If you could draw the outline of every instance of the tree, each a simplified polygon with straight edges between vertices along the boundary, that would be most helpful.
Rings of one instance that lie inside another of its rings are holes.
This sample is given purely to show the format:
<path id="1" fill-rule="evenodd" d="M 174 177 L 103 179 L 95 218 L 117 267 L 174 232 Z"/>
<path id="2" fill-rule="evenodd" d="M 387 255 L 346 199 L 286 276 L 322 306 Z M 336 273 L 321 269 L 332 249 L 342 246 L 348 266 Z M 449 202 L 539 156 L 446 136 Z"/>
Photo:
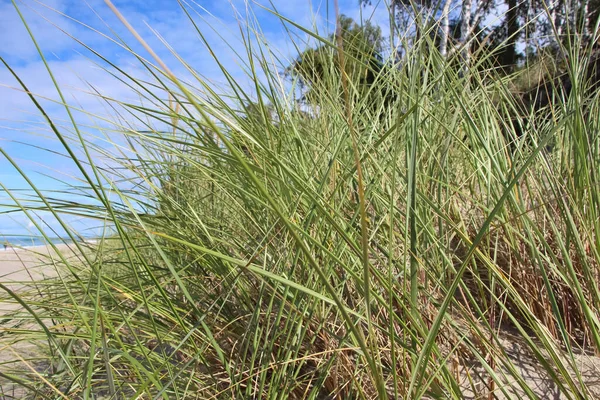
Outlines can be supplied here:
<path id="1" fill-rule="evenodd" d="M 445 0 L 441 1 L 425 0 L 392 0 L 390 10 L 393 18 L 400 27 L 416 26 L 414 34 L 416 40 L 420 37 L 420 26 L 426 27 L 437 26 L 436 39 L 440 53 L 444 57 L 454 54 L 456 50 L 470 48 L 468 43 L 473 37 L 476 29 L 494 6 L 494 0 Z M 451 41 L 451 9 L 461 8 L 462 31 L 462 35 L 455 41 Z M 371 0 L 359 0 L 362 5 L 370 4 Z M 449 46 L 453 44 L 457 44 L 453 49 Z M 405 37 L 407 32 L 403 32 L 401 36 Z M 468 60 L 469 54 L 463 54 Z"/>
<path id="2" fill-rule="evenodd" d="M 443 57 L 447 57 L 447 49 L 449 40 L 450 26 L 450 17 L 449 17 L 452 0 L 445 0 L 444 5 L 442 10 L 441 21 L 441 40 L 439 50 L 440 48 L 440 53 Z"/>
<path id="3" fill-rule="evenodd" d="M 408 30 L 399 36 L 407 37 L 409 27 L 413 27 L 413 38 L 405 41 L 408 45 L 419 38 L 422 27 L 437 26 L 436 43 L 442 56 L 449 57 L 460 51 L 464 62 L 468 62 L 472 48 L 470 43 L 479 32 L 476 32 L 493 10 L 497 11 L 500 6 L 506 7 L 506 11 L 501 15 L 501 19 L 495 26 L 483 27 L 493 32 L 493 41 L 502 45 L 497 51 L 497 63 L 507 73 L 515 71 L 524 55 L 536 55 L 539 50 L 546 47 L 555 48 L 568 40 L 567 35 L 576 35 L 585 42 L 591 40 L 591 33 L 600 15 L 600 0 L 443 0 L 439 1 L 425 0 L 392 0 L 390 6 L 391 17 L 402 30 Z M 462 10 L 458 19 L 461 33 L 459 38 L 452 37 L 450 20 L 453 10 Z M 359 0 L 360 4 L 370 4 L 372 0 Z M 521 48 L 525 49 L 525 53 L 521 53 Z"/>
<path id="4" fill-rule="evenodd" d="M 357 83 L 361 86 L 368 86 L 374 82 L 376 74 L 382 68 L 382 59 L 381 54 L 383 47 L 384 39 L 381 32 L 381 28 L 372 24 L 368 21 L 360 26 L 353 19 L 344 15 L 340 15 L 341 34 L 345 59 L 344 66 L 345 72 L 350 80 Z M 297 78 L 305 92 L 302 100 L 310 103 L 315 100 L 314 89 L 326 86 L 327 79 L 341 72 L 340 63 L 335 42 L 335 34 L 331 34 L 328 38 L 330 42 L 322 44 L 316 48 L 305 50 L 285 71 L 286 75 Z"/>

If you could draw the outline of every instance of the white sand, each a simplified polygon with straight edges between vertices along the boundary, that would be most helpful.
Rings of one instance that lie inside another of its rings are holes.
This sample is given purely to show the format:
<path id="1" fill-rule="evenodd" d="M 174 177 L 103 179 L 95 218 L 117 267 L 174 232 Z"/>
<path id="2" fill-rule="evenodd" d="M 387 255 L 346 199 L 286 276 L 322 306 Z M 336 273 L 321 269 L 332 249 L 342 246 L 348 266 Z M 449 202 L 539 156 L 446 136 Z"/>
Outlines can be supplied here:
<path id="1" fill-rule="evenodd" d="M 6 250 L 0 245 L 0 283 L 8 289 L 17 291 L 30 282 L 43 280 L 48 277 L 56 276 L 56 268 L 55 264 L 61 262 L 56 250 L 64 256 L 72 259 L 75 253 L 75 245 L 58 244 L 55 249 L 46 245 L 23 248 L 16 248 L 8 247 Z M 36 351 L 36 346 L 32 344 L 18 343 L 11 343 L 6 341 L 0 341 L 0 364 L 18 360 L 17 352 L 21 357 L 27 358 L 34 355 Z M 0 320 L 7 313 L 16 311 L 22 307 L 16 301 L 12 300 L 5 289 L 0 288 Z M 21 398 L 22 391 L 11 384 L 0 378 L 0 388 L 4 391 L 6 398 Z M 5 302 L 1 299 L 11 299 Z M 12 337 L 6 337 L 8 341 Z M 0 398 L 2 398 L 2 392 L 0 392 Z M 24 324 L 21 328 L 25 328 Z"/>
<path id="2" fill-rule="evenodd" d="M 43 245 L 25 248 L 8 248 L 0 252 L 0 282 L 4 284 L 14 285 L 15 282 L 32 281 L 30 280 L 54 274 L 54 270 L 53 266 L 47 266 L 54 260 L 59 260 L 56 251 L 49 246 Z M 71 245 L 60 244 L 55 247 L 62 253 L 72 256 Z"/>

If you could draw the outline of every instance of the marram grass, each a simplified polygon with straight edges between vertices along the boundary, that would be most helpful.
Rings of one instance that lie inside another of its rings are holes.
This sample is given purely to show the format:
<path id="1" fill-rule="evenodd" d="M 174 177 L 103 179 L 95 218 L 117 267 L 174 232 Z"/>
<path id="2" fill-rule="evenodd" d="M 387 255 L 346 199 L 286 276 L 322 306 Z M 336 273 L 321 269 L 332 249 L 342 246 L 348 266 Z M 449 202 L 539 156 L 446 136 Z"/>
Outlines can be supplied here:
<path id="1" fill-rule="evenodd" d="M 498 76 L 486 66 L 490 55 L 479 55 L 472 69 L 457 68 L 459 53 L 444 61 L 427 35 L 412 45 L 400 64 L 382 63 L 371 86 L 361 84 L 361 76 L 333 66 L 374 67 L 342 41 L 334 42 L 281 17 L 282 22 L 329 46 L 317 55 L 330 67 L 311 87 L 310 101 L 297 103 L 298 80 L 280 75 L 286 63 L 268 46 L 251 20 L 239 22 L 247 53 L 239 56 L 253 88 L 250 93 L 223 68 L 227 89 L 214 87 L 180 58 L 189 78 L 184 82 L 138 37 L 154 60 L 131 53 L 148 74 L 148 82 L 134 78 L 103 57 L 107 69 L 125 82 L 140 96 L 142 107 L 114 98 L 102 99 L 120 113 L 105 130 L 112 142 L 101 144 L 72 116 L 68 128 L 53 120 L 33 94 L 29 95 L 81 175 L 76 187 L 94 201 L 77 204 L 36 188 L 30 179 L 35 199 L 21 199 L 19 193 L 3 186 L 13 205 L 35 219 L 35 211 L 48 210 L 61 221 L 68 215 L 92 217 L 112 232 L 91 250 L 75 248 L 75 259 L 60 248 L 49 263 L 55 274 L 42 282 L 0 286 L 2 302 L 19 304 L 18 311 L 6 312 L 0 322 L 0 349 L 15 352 L 14 361 L 2 361 L 0 376 L 5 398 L 12 394 L 34 398 L 363 399 L 386 398 L 540 398 L 539 387 L 525 375 L 515 356 L 514 346 L 553 390 L 568 399 L 597 398 L 579 360 L 600 350 L 598 273 L 600 259 L 598 169 L 598 98 L 583 79 L 584 67 L 568 65 L 572 80 L 579 82 L 565 98 L 556 85 L 556 99 L 541 112 L 530 112 L 521 135 L 516 135 L 509 117 L 522 109 L 510 85 L 520 76 Z M 585 46 L 572 46 L 570 61 L 584 63 L 593 52 Z M 199 45 L 210 46 L 199 29 Z M 2 154 L 27 178 L 4 149 Z M 66 112 L 76 109 L 61 97 Z M 76 243 L 79 235 L 64 225 Z M 23 353 L 24 344 L 36 347 Z"/>

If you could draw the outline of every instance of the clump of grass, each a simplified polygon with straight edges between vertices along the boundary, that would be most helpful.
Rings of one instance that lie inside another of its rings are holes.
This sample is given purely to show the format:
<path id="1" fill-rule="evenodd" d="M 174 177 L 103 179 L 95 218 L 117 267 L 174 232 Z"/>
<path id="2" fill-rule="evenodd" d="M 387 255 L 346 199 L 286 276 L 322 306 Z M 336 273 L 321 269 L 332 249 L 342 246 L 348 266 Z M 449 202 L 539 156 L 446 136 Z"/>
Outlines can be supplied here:
<path id="1" fill-rule="evenodd" d="M 536 398 L 535 386 L 522 375 L 507 340 L 508 333 L 558 391 L 569 398 L 595 398 L 578 362 L 578 350 L 598 352 L 600 345 L 598 320 L 599 288 L 598 185 L 597 96 L 587 88 L 579 62 L 590 49 L 580 45 L 572 50 L 569 69 L 574 85 L 568 97 L 547 104 L 544 119 L 533 113 L 521 137 L 506 117 L 520 108 L 510 88 L 513 77 L 493 77 L 493 70 L 450 68 L 459 62 L 441 58 L 427 34 L 409 48 L 402 64 L 377 69 L 374 85 L 392 94 L 378 104 L 353 77 L 333 68 L 311 90 L 311 104 L 295 104 L 296 86 L 282 82 L 279 60 L 249 21 L 240 26 L 248 50 L 242 59 L 255 90 L 250 94 L 231 78 L 227 95 L 221 95 L 190 67 L 194 82 L 183 82 L 156 57 L 156 65 L 132 52 L 162 90 L 161 96 L 111 64 L 109 69 L 130 84 L 144 102 L 143 108 L 115 99 L 104 99 L 117 109 L 130 112 L 132 123 L 113 122 L 129 149 L 121 157 L 94 143 L 74 121 L 76 136 L 72 141 L 49 116 L 47 122 L 79 169 L 88 194 L 100 205 L 66 204 L 38 190 L 39 206 L 60 217 L 66 213 L 106 217 L 115 234 L 75 262 L 60 256 L 55 264 L 59 275 L 34 292 L 27 286 L 15 292 L 6 287 L 3 296 L 28 308 L 3 316 L 1 340 L 11 345 L 17 340 L 40 344 L 44 350 L 10 371 L 7 364 L 2 376 L 26 388 L 32 396 L 78 398 L 371 398 L 463 398 L 473 393 Z M 331 51 L 319 53 L 325 61 L 353 53 L 306 29 L 313 39 L 328 44 Z M 74 148 L 109 159 L 111 167 L 106 169 L 93 157 L 78 159 Z M 464 371 L 476 371 L 483 375 L 473 379 Z M 30 207 L 13 196 L 24 212 Z"/>

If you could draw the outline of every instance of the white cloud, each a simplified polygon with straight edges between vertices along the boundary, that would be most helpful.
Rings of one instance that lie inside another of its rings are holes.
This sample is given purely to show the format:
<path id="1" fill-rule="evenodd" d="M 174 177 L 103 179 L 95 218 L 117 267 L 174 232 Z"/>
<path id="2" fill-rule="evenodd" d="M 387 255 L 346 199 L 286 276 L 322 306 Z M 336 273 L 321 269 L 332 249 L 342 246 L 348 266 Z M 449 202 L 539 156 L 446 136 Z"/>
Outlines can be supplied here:
<path id="1" fill-rule="evenodd" d="M 58 14 L 31 1 L 17 3 L 20 11 L 26 21 L 29 28 L 41 47 L 48 53 L 55 53 L 64 51 L 72 45 L 72 41 L 61 32 L 53 27 L 52 23 L 58 24 L 68 30 L 75 30 L 74 24 Z M 32 40 L 15 7 L 9 2 L 1 2 L 0 7 L 0 35 L 3 39 L 3 43 L 0 49 L 0 55 L 19 62 L 26 62 L 38 57 L 38 53 Z M 64 10 L 65 6 L 64 1 L 56 0 L 44 2 L 50 7 L 57 10 Z"/>
<path id="2" fill-rule="evenodd" d="M 72 0 L 44 0 L 48 7 L 39 6 L 35 0 L 25 0 L 22 9 L 31 28 L 48 58 L 49 64 L 68 103 L 89 113 L 109 117 L 112 111 L 97 95 L 90 93 L 90 84 L 104 96 L 137 105 L 142 101 L 135 91 L 93 63 L 104 63 L 69 37 L 48 23 L 42 16 L 48 19 L 105 56 L 126 73 L 138 79 L 153 80 L 131 53 L 99 34 L 56 13 L 52 9 L 72 15 L 105 34 L 110 34 L 109 28 L 104 25 L 104 21 L 138 53 L 153 62 L 149 55 L 100 0 L 87 0 L 103 20 L 98 18 L 83 2 Z M 190 3 L 192 17 L 210 45 L 210 51 L 202 42 L 187 16 L 172 2 L 160 3 L 161 9 L 142 9 L 143 2 L 117 1 L 113 0 L 127 18 L 176 74 L 191 82 L 193 78 L 153 33 L 152 28 L 207 81 L 221 84 L 226 81 L 212 55 L 218 59 L 240 85 L 251 93 L 253 89 L 252 81 L 245 75 L 246 47 L 240 37 L 238 21 L 228 2 L 212 2 L 211 15 L 194 3 Z M 37 145 L 64 153 L 46 126 L 32 123 L 41 120 L 41 116 L 25 93 L 20 92 L 16 81 L 5 68 L 0 68 L 0 146 L 9 150 L 29 172 L 42 171 L 54 176 L 66 175 L 69 182 L 75 182 L 68 176 L 78 174 L 72 162 L 65 157 L 38 150 L 33 151 L 30 145 Z M 0 52 L 30 89 L 39 97 L 58 101 L 58 94 L 24 27 L 9 4 L 0 2 L 0 37 L 11 37 L 10 43 L 2 47 Z M 297 55 L 293 39 L 301 51 L 308 45 L 308 35 L 288 25 L 295 37 L 291 38 L 277 17 L 253 3 L 251 7 L 265 37 L 250 37 L 254 46 L 266 41 L 270 50 L 280 57 L 282 65 L 271 66 L 280 70 Z M 323 36 L 332 31 L 334 18 L 331 6 L 329 19 L 325 17 L 325 1 L 289 0 L 275 2 L 278 12 L 307 28 L 317 28 Z M 49 100 L 40 100 L 52 118 L 64 125 L 68 124 L 64 107 Z M 356 0 L 346 0 L 342 5 L 342 12 L 358 20 L 361 10 Z M 75 113 L 77 120 L 84 125 L 96 123 L 105 128 L 110 124 L 100 121 L 91 121 L 80 113 Z M 372 18 L 379 24 L 387 25 L 387 11 L 377 10 Z M 232 4 L 240 14 L 245 19 L 247 1 L 236 0 Z M 4 182 L 20 182 L 14 173 L 7 178 L 5 171 L 0 178 Z M 84 128 L 88 135 L 100 135 L 96 129 Z M 260 4 L 270 9 L 269 1 L 261 0 Z M 48 178 L 36 178 L 36 182 L 51 182 Z M 363 15 L 370 15 L 371 9 L 363 9 Z M 6 162 L 0 159 L 0 169 L 6 167 Z M 164 4 L 172 4 L 174 8 L 165 8 Z M 19 145 L 14 141 L 24 141 L 26 145 Z M 6 216 L 0 214 L 0 221 L 4 221 Z M 28 225 L 25 220 L 20 220 L 24 227 Z M 91 138 L 96 144 L 101 138 Z M 30 9 L 35 9 L 41 16 Z"/>

